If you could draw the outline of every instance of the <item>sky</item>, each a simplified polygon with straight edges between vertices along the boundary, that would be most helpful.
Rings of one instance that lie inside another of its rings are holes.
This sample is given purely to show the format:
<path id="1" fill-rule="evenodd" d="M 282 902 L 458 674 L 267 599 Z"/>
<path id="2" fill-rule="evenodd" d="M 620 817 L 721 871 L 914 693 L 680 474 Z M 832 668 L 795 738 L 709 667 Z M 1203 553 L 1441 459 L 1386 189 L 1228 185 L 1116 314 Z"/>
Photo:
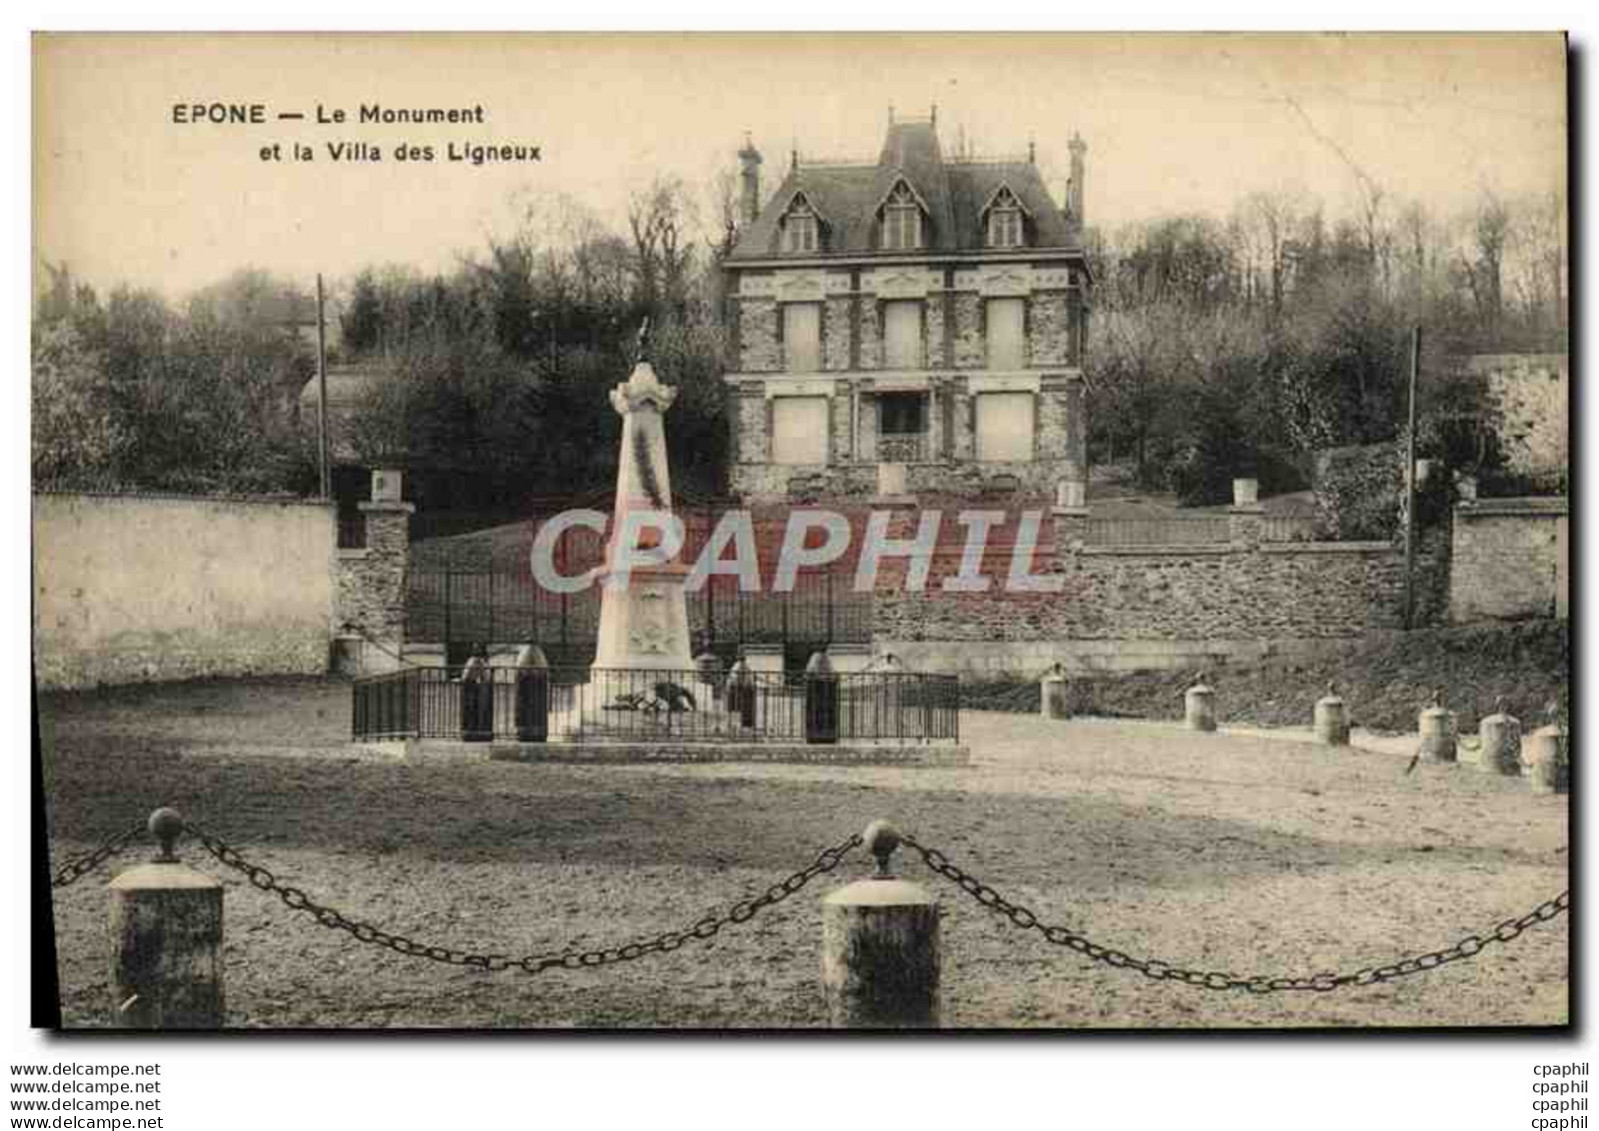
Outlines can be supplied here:
<path id="1" fill-rule="evenodd" d="M 1176 211 L 1225 215 L 1245 193 L 1291 186 L 1321 197 L 1335 216 L 1353 209 L 1358 176 L 1370 177 L 1391 199 L 1418 199 L 1444 214 L 1470 205 L 1484 189 L 1511 195 L 1561 188 L 1566 183 L 1565 44 L 1558 35 L 977 35 L 321 35 L 71 35 L 34 38 L 34 254 L 102 287 L 123 281 L 177 295 L 250 265 L 311 285 L 318 271 L 337 281 L 370 264 L 399 263 L 432 273 L 510 228 L 521 202 L 545 208 L 565 193 L 621 230 L 628 196 L 664 173 L 704 190 L 734 156 L 747 130 L 765 156 L 765 191 L 774 189 L 795 148 L 812 157 L 876 158 L 890 111 L 924 117 L 935 103 L 946 150 L 963 135 L 978 152 L 1019 153 L 1035 140 L 1041 166 L 1059 196 L 1074 130 L 1088 142 L 1085 209 L 1090 223 L 1112 227 Z M 375 103 L 394 108 L 484 107 L 483 125 L 317 125 L 315 113 Z M 447 142 L 538 145 L 539 162 L 475 166 L 443 159 Z M 263 104 L 264 124 L 176 124 L 174 104 Z M 322 147 L 344 140 L 381 147 L 382 162 L 334 163 Z M 391 150 L 402 142 L 436 147 L 434 163 L 395 162 Z M 309 163 L 287 159 L 295 141 L 318 152 Z M 261 148 L 277 144 L 285 159 L 263 162 Z"/>

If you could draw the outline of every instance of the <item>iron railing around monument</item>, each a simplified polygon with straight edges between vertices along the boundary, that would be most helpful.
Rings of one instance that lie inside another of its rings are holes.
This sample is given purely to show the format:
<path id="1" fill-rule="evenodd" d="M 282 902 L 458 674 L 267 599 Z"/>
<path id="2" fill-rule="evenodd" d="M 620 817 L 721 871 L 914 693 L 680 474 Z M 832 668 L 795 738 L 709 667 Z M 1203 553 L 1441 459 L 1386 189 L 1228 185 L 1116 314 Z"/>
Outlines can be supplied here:
<path id="1" fill-rule="evenodd" d="M 898 672 L 839 673 L 819 678 L 760 672 L 705 674 L 697 671 L 560 668 L 536 670 L 501 667 L 480 668 L 476 679 L 463 681 L 457 669 L 420 667 L 358 678 L 353 684 L 352 735 L 355 741 L 422 739 L 469 741 L 599 743 L 607 742 L 852 743 L 918 744 L 959 740 L 960 687 L 956 676 Z"/>
<path id="2" fill-rule="evenodd" d="M 407 578 L 406 639 L 411 642 L 486 645 L 538 642 L 555 665 L 582 665 L 593 659 L 603 590 L 597 585 L 575 593 L 555 593 L 536 584 L 525 570 L 442 568 L 410 570 Z M 833 644 L 866 644 L 872 640 L 873 593 L 856 591 L 849 574 L 832 571 L 803 571 L 790 591 L 743 592 L 733 577 L 720 576 L 685 596 L 690 632 L 712 649 L 732 656 L 744 644 L 806 644 L 811 652 Z"/>

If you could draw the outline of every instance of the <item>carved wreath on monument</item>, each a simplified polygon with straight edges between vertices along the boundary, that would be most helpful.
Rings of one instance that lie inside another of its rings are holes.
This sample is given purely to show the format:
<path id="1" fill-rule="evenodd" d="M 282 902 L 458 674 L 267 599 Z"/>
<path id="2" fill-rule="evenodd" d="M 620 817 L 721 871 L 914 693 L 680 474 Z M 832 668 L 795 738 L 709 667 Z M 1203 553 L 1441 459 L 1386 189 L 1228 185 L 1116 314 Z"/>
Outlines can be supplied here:
<path id="1" fill-rule="evenodd" d="M 670 654 L 677 642 L 669 620 L 667 596 L 658 588 L 647 588 L 638 594 L 638 616 L 630 634 L 630 643 L 633 650 L 640 653 L 654 655 Z"/>

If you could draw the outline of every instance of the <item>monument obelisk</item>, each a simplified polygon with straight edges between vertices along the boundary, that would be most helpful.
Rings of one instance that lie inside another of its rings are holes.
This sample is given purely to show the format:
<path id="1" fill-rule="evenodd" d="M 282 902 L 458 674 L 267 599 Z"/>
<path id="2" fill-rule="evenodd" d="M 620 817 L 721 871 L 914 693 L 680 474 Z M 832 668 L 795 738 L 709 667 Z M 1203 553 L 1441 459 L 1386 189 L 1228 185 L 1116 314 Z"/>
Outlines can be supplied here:
<path id="1" fill-rule="evenodd" d="M 671 514 L 671 489 L 663 415 L 676 398 L 677 389 L 661 384 L 648 358 L 648 320 L 640 329 L 634 367 L 628 379 L 610 392 L 610 401 L 623 423 L 613 518 L 605 565 L 600 573 L 601 609 L 594 669 L 693 672 L 684 585 L 688 571 L 675 554 L 665 561 L 633 565 L 624 575 L 617 572 L 624 540 L 632 537 L 627 516 L 643 510 L 661 517 Z M 659 545 L 659 531 L 645 526 L 637 544 L 642 551 Z"/>

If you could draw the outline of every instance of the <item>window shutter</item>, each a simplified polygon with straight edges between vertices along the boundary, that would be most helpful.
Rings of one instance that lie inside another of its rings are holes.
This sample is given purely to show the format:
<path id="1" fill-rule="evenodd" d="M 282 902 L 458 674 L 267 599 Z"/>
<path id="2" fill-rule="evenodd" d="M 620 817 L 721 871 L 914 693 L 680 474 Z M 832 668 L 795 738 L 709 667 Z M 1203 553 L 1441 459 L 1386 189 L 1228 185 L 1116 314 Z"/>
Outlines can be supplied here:
<path id="1" fill-rule="evenodd" d="M 783 338 L 786 367 L 788 372 L 814 372 L 820 370 L 820 303 L 786 303 L 783 308 Z"/>
<path id="2" fill-rule="evenodd" d="M 827 465 L 829 452 L 828 397 L 777 397 L 772 399 L 772 463 L 794 465 L 808 464 Z"/>
<path id="3" fill-rule="evenodd" d="M 885 321 L 883 331 L 885 354 L 885 369 L 922 369 L 922 303 L 914 300 L 897 300 L 884 303 Z"/>
<path id="4" fill-rule="evenodd" d="M 983 461 L 1031 461 L 1034 457 L 1034 427 L 1035 407 L 1033 394 L 1026 392 L 1009 393 L 982 393 L 976 398 L 977 432 L 977 459 Z"/>
<path id="5" fill-rule="evenodd" d="M 1026 367 L 1025 344 L 1025 300 L 1020 298 L 989 299 L 986 306 L 988 368 L 999 370 L 1018 370 Z"/>

